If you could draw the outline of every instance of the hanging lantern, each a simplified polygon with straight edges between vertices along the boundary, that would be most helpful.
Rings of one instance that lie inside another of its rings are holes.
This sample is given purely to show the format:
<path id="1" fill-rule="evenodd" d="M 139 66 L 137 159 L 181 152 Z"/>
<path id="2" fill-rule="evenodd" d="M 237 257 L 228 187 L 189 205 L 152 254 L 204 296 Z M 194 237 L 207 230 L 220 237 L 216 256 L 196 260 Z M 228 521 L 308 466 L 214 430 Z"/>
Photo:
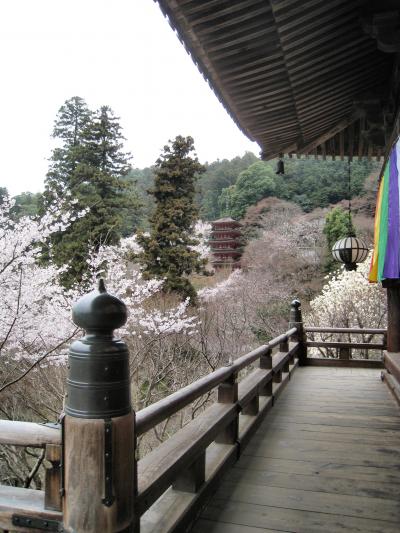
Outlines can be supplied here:
<path id="1" fill-rule="evenodd" d="M 357 264 L 363 262 L 367 257 L 369 250 L 364 241 L 353 236 L 348 236 L 337 241 L 332 248 L 332 254 L 335 260 L 344 263 L 346 270 L 356 270 Z"/>
<path id="2" fill-rule="evenodd" d="M 355 238 L 354 229 L 352 226 L 351 209 L 351 161 L 349 157 L 348 162 L 348 229 L 347 236 L 336 241 L 332 248 L 332 252 L 333 258 L 339 262 L 344 263 L 345 268 L 349 271 L 356 270 L 357 264 L 363 262 L 367 257 L 369 250 L 364 241 L 356 237 Z"/>

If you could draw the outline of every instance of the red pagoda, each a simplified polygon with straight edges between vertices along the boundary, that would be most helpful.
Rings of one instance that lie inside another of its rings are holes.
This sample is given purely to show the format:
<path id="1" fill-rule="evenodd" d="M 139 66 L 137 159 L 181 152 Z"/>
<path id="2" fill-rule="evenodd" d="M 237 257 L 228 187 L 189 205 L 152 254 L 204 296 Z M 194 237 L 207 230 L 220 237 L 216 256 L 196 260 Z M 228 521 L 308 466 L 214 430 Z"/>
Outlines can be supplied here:
<path id="1" fill-rule="evenodd" d="M 209 242 L 212 254 L 211 261 L 212 266 L 216 269 L 225 268 L 235 269 L 236 268 L 240 268 L 240 258 L 242 254 L 241 224 L 229 217 L 225 218 L 222 218 L 211 223 L 212 225 Z"/>

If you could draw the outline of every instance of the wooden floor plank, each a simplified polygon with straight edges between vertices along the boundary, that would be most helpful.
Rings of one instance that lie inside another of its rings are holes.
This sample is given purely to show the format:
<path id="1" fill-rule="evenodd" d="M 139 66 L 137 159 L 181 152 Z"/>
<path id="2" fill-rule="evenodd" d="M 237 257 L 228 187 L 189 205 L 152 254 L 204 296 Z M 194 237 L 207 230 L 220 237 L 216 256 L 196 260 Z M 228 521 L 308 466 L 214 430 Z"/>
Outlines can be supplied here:
<path id="1" fill-rule="evenodd" d="M 269 457 L 268 453 L 278 453 L 276 452 L 269 452 L 270 449 L 285 451 L 289 451 L 291 455 L 294 453 L 294 457 L 288 458 L 299 459 L 303 457 L 312 457 L 317 459 L 321 455 L 333 458 L 345 455 L 352 458 L 353 464 L 358 464 L 359 456 L 365 461 L 369 460 L 378 462 L 382 467 L 387 463 L 395 465 L 400 464 L 400 444 L 389 446 L 382 444 L 378 445 L 372 444 L 360 444 L 354 445 L 348 442 L 324 442 L 322 446 L 320 441 L 314 441 L 307 439 L 301 439 L 297 437 L 285 439 L 279 433 L 272 437 L 266 438 L 260 435 L 254 436 L 245 451 L 246 455 L 251 455 L 265 457 Z"/>
<path id="2" fill-rule="evenodd" d="M 259 485 L 243 482 L 234 482 L 224 481 L 216 493 L 215 498 L 231 502 L 246 503 L 262 506 L 270 506 L 278 508 L 334 514 L 375 520 L 379 516 L 381 520 L 392 522 L 396 524 L 400 524 L 400 507 L 397 501 L 371 497 L 355 496 L 297 489 L 265 486 L 261 490 Z"/>
<path id="3" fill-rule="evenodd" d="M 279 531 L 292 531 L 298 533 L 341 533 L 345 532 L 358 533 L 398 533 L 398 524 L 381 520 L 373 520 L 329 514 L 272 507 L 245 503 L 231 502 L 214 498 L 203 514 L 204 518 L 250 527 L 263 528 L 267 526 Z"/>
<path id="4" fill-rule="evenodd" d="M 275 530 L 263 528 L 255 527 L 250 527 L 242 525 L 212 521 L 212 520 L 201 519 L 197 522 L 196 526 L 192 529 L 192 533 L 264 533 L 262 532 L 271 533 L 279 533 L 283 530 Z"/>
<path id="5" fill-rule="evenodd" d="M 242 482 L 261 486 L 288 488 L 318 492 L 355 496 L 361 496 L 371 498 L 380 498 L 394 501 L 397 506 L 396 495 L 400 493 L 400 478 L 398 483 L 386 483 L 380 484 L 375 481 L 370 481 L 363 479 L 355 479 L 351 477 L 332 477 L 317 475 L 310 475 L 281 472 L 275 472 L 268 470 L 256 470 L 240 468 L 234 468 L 224 477 L 227 481 L 238 484 Z"/>
<path id="6" fill-rule="evenodd" d="M 287 439 L 300 438 L 300 439 L 324 442 L 352 443 L 355 446 L 362 444 L 367 444 L 400 445 L 398 432 L 377 430 L 365 428 L 356 428 L 352 431 L 343 432 L 342 429 L 350 429 L 336 426 L 325 426 L 301 424 L 285 424 L 277 420 L 276 422 L 269 424 L 264 437 L 272 436 L 278 432 L 281 437 Z M 253 437 L 258 439 L 258 436 Z"/>
<path id="7" fill-rule="evenodd" d="M 397 417 L 397 413 L 395 407 L 381 407 L 372 405 L 370 406 L 364 406 L 348 404 L 344 405 L 321 404 L 316 405 L 310 402 L 305 403 L 283 402 L 280 405 L 279 413 L 285 413 L 289 412 L 298 413 L 305 413 L 309 412 L 316 413 L 323 413 L 346 414 L 351 410 L 352 414 L 360 415 L 364 415 L 367 413 L 374 416 L 383 417 L 387 416 L 392 417 Z"/>
<path id="8" fill-rule="evenodd" d="M 307 461 L 303 460 L 292 460 L 276 458 L 258 458 L 255 462 L 254 457 L 243 455 L 235 468 L 251 469 L 261 471 L 283 472 L 332 477 L 342 477 L 372 481 L 380 484 L 385 482 L 392 483 L 400 483 L 400 470 L 395 470 L 386 467 L 369 465 L 355 465 L 332 461 L 324 461 L 313 459 Z"/>
<path id="9" fill-rule="evenodd" d="M 299 369 L 255 435 L 244 450 L 238 463 L 226 475 L 212 501 L 204 511 L 195 533 L 254 533 L 263 531 L 324 532 L 328 533 L 343 532 L 398 532 L 400 519 L 400 411 L 395 405 L 386 387 L 380 380 L 380 370 L 374 369 L 304 367 Z"/>
<path id="10" fill-rule="evenodd" d="M 387 429 L 391 429 L 400 431 L 400 419 L 393 417 L 383 417 L 363 415 L 328 413 L 301 413 L 297 414 L 289 412 L 284 412 L 280 411 L 278 415 L 276 411 L 270 419 L 275 421 L 278 418 L 286 423 L 297 422 L 312 424 L 316 424 L 348 427 L 357 428 L 357 427 Z"/>

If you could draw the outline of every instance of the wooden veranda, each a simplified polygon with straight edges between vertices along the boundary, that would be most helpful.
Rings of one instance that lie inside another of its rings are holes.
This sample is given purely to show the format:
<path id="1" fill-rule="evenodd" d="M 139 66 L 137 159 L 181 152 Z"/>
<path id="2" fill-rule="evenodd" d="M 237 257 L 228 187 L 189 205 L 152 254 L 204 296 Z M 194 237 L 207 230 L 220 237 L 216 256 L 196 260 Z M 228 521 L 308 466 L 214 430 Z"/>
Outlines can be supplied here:
<path id="1" fill-rule="evenodd" d="M 303 328 L 299 301 L 292 302 L 288 331 L 273 340 L 139 412 L 104 419 L 83 413 L 76 419 L 67 403 L 63 426 L 49 426 L 23 422 L 0 421 L 0 443 L 43 448 L 47 463 L 45 491 L 0 485 L 0 526 L 5 531 L 32 531 L 161 533 L 186 531 L 224 533 L 267 531 L 397 531 L 400 514 L 400 413 L 394 401 L 400 402 L 399 365 L 394 353 L 385 351 L 394 338 L 383 329 Z M 148 454 L 138 460 L 136 449 L 137 438 L 212 390 L 214 400 L 194 419 Z M 72 347 L 71 356 L 82 358 L 90 366 L 91 356 L 87 357 L 87 346 L 92 345 L 90 353 L 107 353 L 118 344 L 99 324 L 107 324 L 97 307 L 96 317 L 86 313 L 85 320 L 96 330 L 83 339 L 84 352 L 79 352 L 80 342 Z M 94 383 L 81 382 L 80 387 L 88 395 L 102 388 L 93 372 Z M 331 358 L 309 357 L 316 347 L 330 350 Z M 358 335 L 371 338 L 369 343 L 353 340 Z M 327 339 L 309 340 L 316 333 L 325 335 Z M 95 292 L 89 298 L 104 298 L 104 292 Z M 110 321 L 118 324 L 114 308 Z M 69 380 L 71 396 L 76 382 Z M 107 300 L 104 313 L 111 311 Z M 104 382 L 105 389 L 110 390 L 110 382 Z"/>
<path id="2" fill-rule="evenodd" d="M 0 420 L 0 444 L 40 448 L 47 464 L 44 491 L 0 485 L 0 527 L 4 531 L 86 533 L 166 533 L 190 531 L 197 533 L 259 533 L 263 531 L 319 532 L 398 532 L 400 519 L 400 417 L 395 401 L 400 405 L 400 285 L 397 279 L 388 286 L 388 331 L 304 327 L 298 301 L 292 304 L 288 330 L 275 339 L 135 414 L 130 406 L 127 350 L 112 337 L 112 329 L 123 323 L 123 304 L 100 306 L 105 289 L 91 296 L 100 305 L 93 316 L 85 303 L 83 320 L 78 323 L 90 334 L 70 352 L 75 359 L 65 416 L 59 426 Z M 400 14 L 398 0 L 157 0 L 197 65 L 239 127 L 261 146 L 263 159 L 281 154 L 322 157 L 386 157 L 400 132 L 399 91 Z M 162 444 L 139 460 L 136 439 L 205 394 L 212 394 L 206 409 Z M 330 349 L 330 358 L 311 357 L 315 348 Z M 379 358 L 356 357 L 359 353 L 380 352 Z M 355 335 L 369 336 L 370 342 L 347 340 Z M 311 335 L 322 332 L 335 339 L 317 340 Z M 116 372 L 101 360 L 106 355 Z"/>
<path id="3" fill-rule="evenodd" d="M 261 531 L 314 532 L 341 532 L 348 531 L 396 533 L 400 528 L 400 412 L 380 378 L 380 371 L 371 369 L 332 367 L 300 367 L 279 399 L 275 408 L 266 418 L 243 451 L 239 460 L 225 476 L 193 529 L 193 533 L 257 533 Z"/>

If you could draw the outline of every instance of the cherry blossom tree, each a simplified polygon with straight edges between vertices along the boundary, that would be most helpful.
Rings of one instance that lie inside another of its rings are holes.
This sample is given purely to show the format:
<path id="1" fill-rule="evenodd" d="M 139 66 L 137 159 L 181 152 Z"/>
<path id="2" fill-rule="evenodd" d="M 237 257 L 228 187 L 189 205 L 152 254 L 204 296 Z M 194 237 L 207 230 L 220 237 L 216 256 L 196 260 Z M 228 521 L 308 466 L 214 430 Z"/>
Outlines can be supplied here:
<path id="1" fill-rule="evenodd" d="M 368 276 L 370 261 L 370 256 L 365 262 L 360 264 L 355 272 L 343 269 L 332 275 L 327 277 L 327 281 L 320 294 L 310 302 L 311 311 L 305 316 L 305 323 L 315 326 L 328 327 L 363 328 L 385 328 L 387 324 L 387 314 L 386 291 L 378 284 L 373 284 L 368 281 Z M 334 336 L 326 334 L 316 335 L 321 340 L 344 340 L 356 342 L 371 342 L 374 336 L 367 334 L 362 336 L 358 335 Z M 361 352 L 360 355 L 367 357 L 369 353 Z M 328 351 L 328 356 L 334 355 Z M 377 338 L 376 342 L 382 340 Z"/>

